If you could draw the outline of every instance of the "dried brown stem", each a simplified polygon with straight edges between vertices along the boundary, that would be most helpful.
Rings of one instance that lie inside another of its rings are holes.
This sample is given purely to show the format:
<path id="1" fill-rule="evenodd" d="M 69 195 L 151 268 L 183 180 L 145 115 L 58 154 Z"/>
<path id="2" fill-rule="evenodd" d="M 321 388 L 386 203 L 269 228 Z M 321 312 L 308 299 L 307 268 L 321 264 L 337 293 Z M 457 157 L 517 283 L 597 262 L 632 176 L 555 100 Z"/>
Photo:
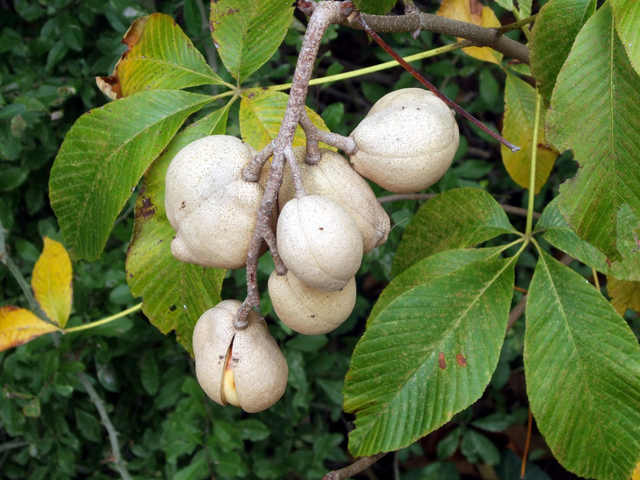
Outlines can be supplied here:
<path id="1" fill-rule="evenodd" d="M 342 469 L 330 472 L 325 475 L 322 480 L 345 480 L 365 470 L 387 454 L 384 452 L 369 457 L 365 457 Z"/>
<path id="2" fill-rule="evenodd" d="M 401 65 L 408 71 L 421 83 L 439 98 L 458 113 L 464 117 L 486 133 L 507 147 L 513 152 L 519 151 L 521 148 L 514 145 L 490 129 L 464 109 L 437 89 L 434 85 L 424 78 L 420 73 L 401 57 L 377 35 L 375 31 L 368 26 L 364 19 L 364 15 L 360 14 L 355 16 L 353 22 L 359 23 L 374 40 Z"/>
<path id="3" fill-rule="evenodd" d="M 236 314 L 233 321 L 235 329 L 245 329 L 248 324 L 248 315 L 252 308 L 259 306 L 260 298 L 257 282 L 257 268 L 263 241 L 271 243 L 277 253 L 277 247 L 272 228 L 272 215 L 277 204 L 278 192 L 283 180 L 284 169 L 287 157 L 292 158 L 292 143 L 297 126 L 305 112 L 305 103 L 309 82 L 321 40 L 328 26 L 338 22 L 353 11 L 353 4 L 349 1 L 343 2 L 323 1 L 318 3 L 302 1 L 297 6 L 306 13 L 311 14 L 293 77 L 288 102 L 279 132 L 275 139 L 252 159 L 251 163 L 244 169 L 243 176 L 247 181 L 257 181 L 260 170 L 269 157 L 273 156 L 268 180 L 258 213 L 257 223 L 247 257 L 247 296 Z M 304 190 L 300 180 L 296 194 Z M 280 265 L 281 271 L 285 265 Z M 291 171 L 295 173 L 295 166 Z"/>
<path id="4" fill-rule="evenodd" d="M 511 58 L 518 60 L 523 63 L 529 64 L 529 50 L 527 46 L 503 36 L 504 30 L 493 28 L 484 28 L 467 22 L 463 22 L 432 14 L 421 13 L 417 15 L 382 16 L 362 14 L 362 18 L 371 29 L 379 33 L 389 33 L 412 32 L 419 30 L 425 30 L 441 34 L 469 40 L 476 46 L 487 46 Z M 356 21 L 348 20 L 340 23 L 357 29 L 365 29 Z M 523 20 L 523 25 L 533 22 L 534 16 Z"/>

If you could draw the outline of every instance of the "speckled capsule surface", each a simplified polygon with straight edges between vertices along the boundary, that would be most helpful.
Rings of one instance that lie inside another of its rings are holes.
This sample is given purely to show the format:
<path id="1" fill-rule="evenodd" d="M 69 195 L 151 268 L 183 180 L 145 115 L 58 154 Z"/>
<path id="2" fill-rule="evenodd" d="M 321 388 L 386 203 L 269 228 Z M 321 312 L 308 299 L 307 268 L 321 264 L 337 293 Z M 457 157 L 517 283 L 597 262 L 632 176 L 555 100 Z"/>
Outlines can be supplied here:
<path id="1" fill-rule="evenodd" d="M 354 218 L 363 239 L 363 252 L 367 253 L 386 241 L 390 228 L 390 221 L 389 217 L 378 201 L 373 191 L 367 182 L 354 170 L 343 156 L 336 152 L 326 149 L 320 149 L 321 157 L 320 161 L 312 166 L 305 162 L 306 147 L 299 147 L 294 149 L 295 157 L 301 171 L 306 192 L 310 195 L 323 195 L 335 201 L 341 206 Z M 286 167 L 283 182 L 279 194 L 279 204 L 281 210 L 288 201 L 295 197 L 295 193 L 290 168 Z"/>
<path id="2" fill-rule="evenodd" d="M 169 166 L 166 177 L 165 206 L 168 220 L 177 233 L 172 243 L 172 251 L 175 257 L 182 261 L 214 268 L 240 268 L 244 266 L 257 218 L 257 214 L 268 173 L 268 164 L 263 170 L 259 182 L 246 182 L 242 177 L 242 171 L 256 153 L 252 147 L 235 137 L 223 135 L 214 135 L 195 141 L 178 152 Z"/>
<path id="3" fill-rule="evenodd" d="M 420 191 L 432 185 L 439 180 L 450 166 L 458 147 L 459 133 L 453 110 L 431 92 L 422 89 L 410 88 L 390 93 L 381 98 L 351 134 L 359 150 L 349 157 L 354 169 L 362 176 L 395 193 L 412 193 Z"/>
<path id="4" fill-rule="evenodd" d="M 280 255 L 288 269 L 300 280 L 311 287 L 324 291 L 335 291 L 344 287 L 360 268 L 363 251 L 363 241 L 354 219 L 339 204 L 325 196 L 310 195 L 292 200 L 285 205 L 280 214 L 277 226 L 277 238 Z"/>
<path id="5" fill-rule="evenodd" d="M 277 402 L 281 397 L 286 389 L 288 373 L 287 363 L 275 340 L 271 335 L 263 318 L 255 310 L 249 313 L 249 323 L 246 329 L 236 330 L 233 326 L 233 317 L 242 303 L 235 300 L 225 300 L 203 314 L 197 322 L 193 335 L 193 345 L 196 367 L 196 375 L 199 383 L 207 395 L 218 404 L 227 405 L 231 403 L 225 394 L 225 374 L 228 365 L 234 374 L 232 380 L 240 407 L 247 412 L 253 413 L 265 410 Z"/>
<path id="6" fill-rule="evenodd" d="M 296 332 L 308 335 L 314 335 L 327 333 L 337 328 L 349 317 L 355 305 L 356 297 L 356 285 L 354 277 L 342 289 L 332 292 L 326 292 L 310 287 L 299 280 L 289 271 L 284 275 L 279 275 L 274 271 L 269 278 L 268 290 L 274 309 L 280 320 Z"/>

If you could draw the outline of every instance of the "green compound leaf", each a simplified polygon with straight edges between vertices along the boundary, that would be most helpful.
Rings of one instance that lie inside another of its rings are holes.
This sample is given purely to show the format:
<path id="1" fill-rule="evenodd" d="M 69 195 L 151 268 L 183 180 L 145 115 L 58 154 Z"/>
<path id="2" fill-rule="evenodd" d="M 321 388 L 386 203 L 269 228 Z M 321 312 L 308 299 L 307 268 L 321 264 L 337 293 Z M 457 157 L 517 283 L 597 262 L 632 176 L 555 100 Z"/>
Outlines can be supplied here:
<path id="1" fill-rule="evenodd" d="M 127 278 L 132 294 L 143 299 L 142 310 L 154 326 L 164 333 L 175 330 L 179 341 L 192 356 L 192 333 L 198 318 L 206 311 L 221 301 L 220 291 L 226 270 L 205 268 L 177 260 L 171 253 L 171 243 L 175 233 L 166 216 L 164 198 L 166 172 L 172 159 L 183 148 L 194 141 L 210 135 L 224 134 L 226 128 L 228 104 L 186 128 L 174 138 L 163 155 L 155 161 L 145 176 L 143 188 L 136 202 L 134 234 L 127 253 Z"/>
<path id="2" fill-rule="evenodd" d="M 379 15 L 384 15 L 389 14 L 397 2 L 397 0 L 354 0 L 355 7 L 365 13 Z"/>
<path id="3" fill-rule="evenodd" d="M 223 84 L 222 79 L 212 71 L 201 54 L 171 17 L 160 12 L 137 19 L 124 37 L 123 42 L 130 46 L 130 51 L 124 55 L 116 69 L 121 85 L 122 95 L 127 96 L 150 89 L 179 89 L 206 84 Z"/>
<path id="4" fill-rule="evenodd" d="M 258 151 L 263 148 L 277 136 L 285 113 L 289 96 L 281 92 L 267 91 L 260 92 L 250 92 L 242 96 L 240 108 L 240 128 L 242 139 Z M 324 131 L 329 131 L 321 117 L 316 112 L 305 106 L 308 116 L 316 127 Z M 307 143 L 303 130 L 298 125 L 293 141 L 293 147 L 303 146 Z M 321 143 L 321 147 L 337 150 Z"/>
<path id="5" fill-rule="evenodd" d="M 422 206 L 406 229 L 394 261 L 391 275 L 397 275 L 421 259 L 442 251 L 473 246 L 502 234 L 515 232 L 504 211 L 491 195 L 482 190 L 474 188 L 461 188 L 448 191 L 436 196 Z"/>
<path id="6" fill-rule="evenodd" d="M 531 160 L 533 145 L 533 138 L 536 100 L 537 92 L 530 84 L 511 73 L 507 73 L 505 92 L 505 110 L 502 135 L 521 148 L 518 152 L 513 152 L 508 148 L 502 145 L 501 150 L 503 162 L 511 178 L 520 186 L 524 188 L 529 188 L 530 182 Z M 539 116 L 538 137 L 535 141 L 537 146 L 536 158 L 535 193 L 537 194 L 546 182 L 557 158 L 558 152 L 547 144 L 545 140 L 544 123 L 545 113 L 542 109 Z"/>
<path id="7" fill-rule="evenodd" d="M 137 94 L 92 110 L 79 118 L 68 133 L 55 160 L 50 176 L 50 199 L 64 237 L 66 245 L 72 258 L 92 260 L 97 258 L 103 249 L 114 221 L 144 172 L 170 141 L 180 126 L 189 115 L 211 101 L 211 97 L 180 91 L 156 90 Z"/>
<path id="8" fill-rule="evenodd" d="M 538 83 L 539 92 L 547 102 L 549 102 L 559 73 L 568 56 L 575 39 L 581 28 L 595 11 L 596 0 L 551 0 L 541 8 L 533 27 L 530 48 L 530 57 L 532 72 Z"/>
<path id="9" fill-rule="evenodd" d="M 598 248 L 613 261 L 622 258 L 616 246 L 616 215 L 622 205 L 628 203 L 636 214 L 640 214 L 640 135 L 640 79 L 629 63 L 627 56 L 614 30 L 611 7 L 606 3 L 584 26 L 577 37 L 573 48 L 560 74 L 551 102 L 551 110 L 547 117 L 549 138 L 558 149 L 572 149 L 581 167 L 576 176 L 561 187 L 560 209 L 578 235 Z"/>
<path id="10" fill-rule="evenodd" d="M 349 449 L 355 457 L 403 448 L 447 422 L 455 414 L 475 402 L 483 393 L 497 364 L 504 337 L 512 297 L 515 258 L 474 262 L 450 274 L 438 277 L 403 293 L 382 309 L 370 324 L 355 349 L 344 388 L 344 411 L 356 412 L 355 429 L 349 436 Z"/>
<path id="11" fill-rule="evenodd" d="M 616 30 L 628 55 L 630 61 L 637 73 L 640 74 L 640 3 L 636 0 L 611 0 L 611 5 L 613 8 Z"/>
<path id="12" fill-rule="evenodd" d="M 536 267 L 529 291 L 526 312 L 527 323 L 525 337 L 524 356 L 528 395 L 532 412 L 538 425 L 554 455 L 564 467 L 580 476 L 601 480 L 628 479 L 640 455 L 640 347 L 631 329 L 599 292 L 580 275 L 543 252 Z"/>
<path id="13" fill-rule="evenodd" d="M 637 247 L 632 230 L 638 227 L 638 221 L 628 206 L 624 206 L 618 214 L 617 230 L 618 236 L 618 243 L 623 260 L 609 264 L 605 255 L 588 242 L 581 240 L 568 224 L 558 208 L 558 196 L 553 201 L 548 204 L 536 225 L 536 230 L 544 230 L 543 238 L 554 246 L 576 259 L 600 272 L 625 280 L 634 281 L 640 281 L 640 255 L 632 250 Z"/>
<path id="14" fill-rule="evenodd" d="M 479 261 L 486 260 L 493 255 L 497 255 L 501 247 L 478 249 L 458 249 L 441 252 L 419 261 L 393 279 L 389 285 L 382 291 L 369 316 L 366 324 L 370 324 L 373 319 L 396 298 L 410 289 L 426 283 L 437 277 L 451 273 L 460 269 L 471 263 Z"/>
<path id="15" fill-rule="evenodd" d="M 218 52 L 224 64 L 232 76 L 240 83 L 265 63 L 275 52 L 283 40 L 292 19 L 294 9 L 290 0 L 213 0 L 211 3 L 210 20 L 213 41 L 218 48 Z"/>

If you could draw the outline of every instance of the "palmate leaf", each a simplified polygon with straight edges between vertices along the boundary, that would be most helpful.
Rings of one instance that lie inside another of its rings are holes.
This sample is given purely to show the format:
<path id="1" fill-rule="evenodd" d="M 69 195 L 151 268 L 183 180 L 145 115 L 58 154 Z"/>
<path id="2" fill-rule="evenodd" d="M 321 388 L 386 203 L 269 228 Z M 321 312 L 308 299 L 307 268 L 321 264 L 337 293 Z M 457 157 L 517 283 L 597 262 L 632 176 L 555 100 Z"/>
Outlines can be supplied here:
<path id="1" fill-rule="evenodd" d="M 549 102 L 559 73 L 570 51 L 576 36 L 584 24 L 595 12 L 596 0 L 551 0 L 541 8 L 533 27 L 530 48 L 530 57 L 532 72 L 538 84 L 538 90 L 545 100 Z"/>
<path id="2" fill-rule="evenodd" d="M 97 258 L 103 249 L 114 220 L 126 202 L 143 173 L 164 148 L 187 117 L 211 101 L 211 97 L 181 91 L 153 90 L 137 94 L 92 110 L 80 117 L 67 134 L 51 170 L 50 185 L 50 200 L 66 242 L 71 258 L 92 260 Z"/>
<path id="3" fill-rule="evenodd" d="M 640 74 L 640 3 L 635 0 L 611 0 L 611 4 L 613 8 L 616 28 L 617 32 L 628 55 L 630 61 L 637 73 Z"/>
<path id="4" fill-rule="evenodd" d="M 580 275 L 543 252 L 537 264 L 528 294 L 524 356 L 528 395 L 531 409 L 538 426 L 555 456 L 565 468 L 581 476 L 603 480 L 619 480 L 628 479 L 640 456 L 640 348 L 633 332 L 605 298 Z"/>
<path id="5" fill-rule="evenodd" d="M 292 19 L 294 8 L 290 0 L 215 0 L 211 1 L 210 20 L 211 33 L 219 54 L 224 64 L 232 76 L 240 83 L 265 63 L 275 52 L 284 39 L 289 25 Z"/>
<path id="6" fill-rule="evenodd" d="M 267 91 L 260 92 L 250 92 L 242 96 L 240 108 L 240 128 L 242 139 L 258 151 L 263 148 L 277 136 L 285 113 L 289 96 L 281 92 Z M 316 127 L 324 131 L 329 131 L 321 117 L 310 108 L 305 107 L 309 117 Z M 298 125 L 293 140 L 293 147 L 298 147 L 306 144 L 306 136 Z M 321 143 L 321 147 L 337 150 Z"/>
<path id="7" fill-rule="evenodd" d="M 421 259 L 442 251 L 473 246 L 502 234 L 515 232 L 504 211 L 496 201 L 485 191 L 474 188 L 462 188 L 451 190 L 438 195 L 423 205 L 407 227 L 393 263 L 392 275 L 397 275 Z"/>
<path id="8" fill-rule="evenodd" d="M 454 414 L 469 406 L 482 395 L 497 364 L 504 337 L 512 296 L 515 258 L 475 262 L 403 293 L 382 309 L 370 324 L 355 349 L 344 388 L 344 411 L 356 412 L 355 429 L 349 434 L 349 448 L 354 456 L 371 455 L 378 452 L 396 450 L 406 446 L 450 420 Z"/>
<path id="9" fill-rule="evenodd" d="M 97 83 L 101 90 L 114 100 L 150 89 L 178 89 L 207 84 L 223 84 L 222 79 L 212 71 L 203 57 L 171 16 L 160 13 L 154 14 L 136 19 L 121 40 L 129 48 L 122 55 L 110 77 L 97 77 Z"/>
<path id="10" fill-rule="evenodd" d="M 630 281 L 640 281 L 640 255 L 633 251 L 636 245 L 631 228 L 637 228 L 638 222 L 628 206 L 623 207 L 618 214 L 617 230 L 618 236 L 618 243 L 623 259 L 609 264 L 605 255 L 588 242 L 580 239 L 570 227 L 560 212 L 557 205 L 560 197 L 556 197 L 545 209 L 536 225 L 536 231 L 544 231 L 543 238 L 557 248 L 598 271 L 617 278 Z"/>
<path id="11" fill-rule="evenodd" d="M 164 200 L 166 170 L 177 152 L 190 143 L 206 136 L 225 133 L 229 105 L 225 106 L 186 128 L 173 139 L 162 156 L 155 161 L 145 176 L 143 187 L 136 204 L 134 234 L 127 253 L 127 279 L 133 295 L 142 297 L 143 303 L 142 311 L 163 334 L 175 329 L 179 343 L 192 355 L 192 331 L 199 317 L 208 309 L 220 302 L 220 290 L 225 274 L 225 270 L 205 268 L 177 260 L 171 253 L 171 243 L 175 233 L 166 216 Z"/>
<path id="12" fill-rule="evenodd" d="M 625 314 L 628 309 L 631 309 L 640 312 L 640 282 L 623 280 L 618 279 L 611 276 L 607 276 L 607 288 L 608 294 L 611 299 L 611 303 L 615 309 L 621 316 Z"/>
<path id="13" fill-rule="evenodd" d="M 501 247 L 477 249 L 473 248 L 449 250 L 441 252 L 419 261 L 393 279 L 381 293 L 368 318 L 367 324 L 370 324 L 373 319 L 396 298 L 405 292 L 413 288 L 426 283 L 440 276 L 449 274 L 460 269 L 473 262 L 485 260 L 499 252 Z"/>
<path id="14" fill-rule="evenodd" d="M 588 21 L 578 35 L 572 50 L 558 78 L 551 102 L 551 110 L 547 117 L 548 137 L 558 149 L 572 149 L 581 167 L 576 176 L 561 187 L 560 209 L 579 236 L 598 248 L 613 261 L 622 258 L 616 246 L 616 215 L 622 205 L 628 202 L 633 212 L 640 215 L 640 102 L 640 79 L 629 63 L 627 56 L 614 30 L 611 6 L 605 3 Z"/>
<path id="15" fill-rule="evenodd" d="M 531 85 L 508 71 L 505 89 L 505 110 L 502 135 L 522 148 L 517 152 L 513 152 L 508 148 L 502 145 L 501 150 L 503 162 L 511 178 L 519 185 L 524 188 L 529 188 L 535 116 L 536 97 L 537 92 Z M 546 182 L 557 158 L 558 152 L 545 141 L 544 124 L 545 113 L 543 109 L 539 114 L 538 137 L 535 141 L 537 146 L 536 158 L 535 193 L 537 194 Z"/>

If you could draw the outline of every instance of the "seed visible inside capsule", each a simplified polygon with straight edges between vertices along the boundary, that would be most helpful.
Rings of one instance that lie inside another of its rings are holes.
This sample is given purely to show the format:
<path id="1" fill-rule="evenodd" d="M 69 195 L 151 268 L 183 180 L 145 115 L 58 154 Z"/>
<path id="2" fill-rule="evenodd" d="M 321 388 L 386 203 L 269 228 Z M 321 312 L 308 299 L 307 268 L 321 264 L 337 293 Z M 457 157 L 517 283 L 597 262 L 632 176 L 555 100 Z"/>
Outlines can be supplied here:
<path id="1" fill-rule="evenodd" d="M 222 398 L 225 403 L 239 407 L 241 406 L 238 397 L 236 389 L 233 371 L 232 354 L 232 344 L 228 351 L 225 371 L 223 375 L 222 394 Z"/>

